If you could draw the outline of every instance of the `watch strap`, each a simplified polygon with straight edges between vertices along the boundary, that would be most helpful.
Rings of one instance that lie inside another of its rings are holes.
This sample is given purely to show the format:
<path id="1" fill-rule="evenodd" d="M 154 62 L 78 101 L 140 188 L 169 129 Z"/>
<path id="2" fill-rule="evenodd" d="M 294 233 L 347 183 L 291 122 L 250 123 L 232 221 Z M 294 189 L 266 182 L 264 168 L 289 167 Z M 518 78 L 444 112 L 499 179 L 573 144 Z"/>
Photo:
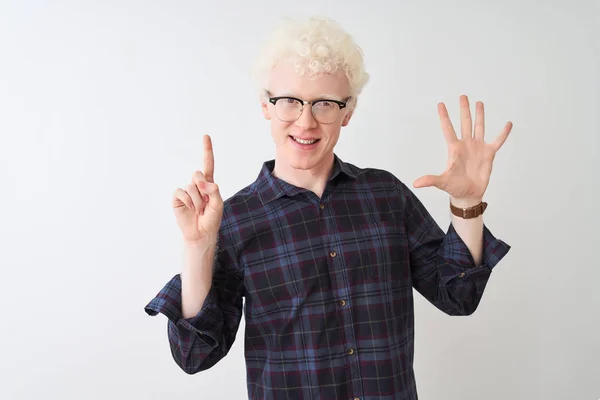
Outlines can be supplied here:
<path id="1" fill-rule="evenodd" d="M 474 206 L 466 208 L 455 207 L 450 201 L 450 207 L 452 214 L 458 217 L 465 219 L 470 219 L 475 218 L 483 214 L 486 209 L 488 204 L 485 202 L 481 202 Z"/>

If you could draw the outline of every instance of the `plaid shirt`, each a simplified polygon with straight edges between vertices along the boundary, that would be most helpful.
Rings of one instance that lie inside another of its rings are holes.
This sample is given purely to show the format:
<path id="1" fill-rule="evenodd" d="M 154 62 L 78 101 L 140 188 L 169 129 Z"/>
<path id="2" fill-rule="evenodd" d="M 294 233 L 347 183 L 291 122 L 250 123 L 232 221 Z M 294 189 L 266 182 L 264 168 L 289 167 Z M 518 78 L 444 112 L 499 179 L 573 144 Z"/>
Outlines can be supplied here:
<path id="1" fill-rule="evenodd" d="M 274 160 L 265 162 L 256 181 L 230 198 L 225 203 L 212 286 L 201 310 L 195 317 L 184 319 L 181 315 L 181 283 L 179 275 L 174 276 L 145 308 L 149 315 L 163 314 L 167 317 L 169 342 L 174 360 L 187 373 L 192 374 L 211 368 L 228 353 L 235 339 L 243 309 L 246 323 L 244 339 L 249 399 L 418 399 L 413 366 L 414 340 L 413 287 L 440 310 L 450 315 L 468 315 L 476 311 L 492 269 L 511 247 L 494 237 L 485 225 L 483 231 L 484 249 L 482 266 L 476 266 L 470 252 L 451 224 L 445 235 L 411 190 L 389 172 L 371 168 L 361 169 L 336 157 L 333 171 L 321 199 L 312 192 L 289 184 L 273 176 Z"/>

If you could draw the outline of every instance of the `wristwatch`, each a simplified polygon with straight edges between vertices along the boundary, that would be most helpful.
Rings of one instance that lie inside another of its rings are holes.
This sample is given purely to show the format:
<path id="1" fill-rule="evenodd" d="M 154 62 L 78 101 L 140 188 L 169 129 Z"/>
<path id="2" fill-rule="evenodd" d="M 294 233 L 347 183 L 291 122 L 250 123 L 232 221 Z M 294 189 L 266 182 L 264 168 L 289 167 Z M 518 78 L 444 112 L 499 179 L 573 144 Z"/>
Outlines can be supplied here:
<path id="1" fill-rule="evenodd" d="M 461 208 L 454 206 L 450 201 L 450 207 L 451 211 L 455 216 L 460 217 L 464 219 L 468 219 L 475 218 L 483 214 L 486 209 L 488 204 L 485 202 L 481 202 L 474 206 L 467 208 Z"/>

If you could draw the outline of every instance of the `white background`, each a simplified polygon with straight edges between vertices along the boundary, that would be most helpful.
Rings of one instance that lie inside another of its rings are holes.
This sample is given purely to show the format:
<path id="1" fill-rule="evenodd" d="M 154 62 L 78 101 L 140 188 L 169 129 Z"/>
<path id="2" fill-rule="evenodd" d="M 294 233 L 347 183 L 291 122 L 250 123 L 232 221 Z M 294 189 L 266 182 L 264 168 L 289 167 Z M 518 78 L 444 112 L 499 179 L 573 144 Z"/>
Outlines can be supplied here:
<path id="1" fill-rule="evenodd" d="M 341 23 L 364 49 L 370 79 L 351 124 L 343 130 L 336 154 L 357 166 L 388 169 L 410 186 L 419 175 L 443 172 L 447 152 L 436 109 L 437 101 L 446 102 L 454 125 L 458 127 L 458 98 L 464 93 L 485 103 L 488 139 L 494 138 L 509 119 L 515 129 L 495 160 L 485 220 L 493 233 L 513 247 L 495 270 L 478 311 L 470 317 L 448 317 L 416 294 L 416 373 L 420 399 L 600 399 L 600 305 L 598 245 L 599 134 L 599 1 L 552 2 L 340 1 L 253 2 L 179 1 L 0 1 L 0 262 L 1 268 L 0 399 L 242 399 L 247 395 L 243 354 L 243 322 L 231 353 L 211 370 L 190 377 L 178 368 L 169 353 L 165 316 L 149 318 L 142 308 L 181 267 L 182 243 L 169 205 L 173 191 L 189 181 L 194 170 L 202 167 L 202 134 L 209 133 L 214 141 L 217 179 L 225 199 L 254 180 L 263 162 L 275 154 L 267 122 L 262 118 L 250 69 L 259 42 L 282 16 L 328 15 Z M 447 195 L 436 189 L 420 189 L 415 191 L 445 231 L 449 222 Z"/>

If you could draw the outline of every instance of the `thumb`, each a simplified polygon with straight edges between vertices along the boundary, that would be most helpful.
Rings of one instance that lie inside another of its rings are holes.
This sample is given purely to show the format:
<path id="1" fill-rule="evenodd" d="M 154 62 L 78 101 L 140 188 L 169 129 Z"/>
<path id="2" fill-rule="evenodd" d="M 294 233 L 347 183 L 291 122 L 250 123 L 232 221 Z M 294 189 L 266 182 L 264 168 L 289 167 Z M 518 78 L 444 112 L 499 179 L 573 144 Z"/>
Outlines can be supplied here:
<path id="1" fill-rule="evenodd" d="M 425 175 L 421 177 L 414 181 L 413 186 L 413 187 L 418 188 L 429 187 L 434 186 L 439 188 L 439 186 L 441 183 L 441 176 L 435 175 Z"/>

